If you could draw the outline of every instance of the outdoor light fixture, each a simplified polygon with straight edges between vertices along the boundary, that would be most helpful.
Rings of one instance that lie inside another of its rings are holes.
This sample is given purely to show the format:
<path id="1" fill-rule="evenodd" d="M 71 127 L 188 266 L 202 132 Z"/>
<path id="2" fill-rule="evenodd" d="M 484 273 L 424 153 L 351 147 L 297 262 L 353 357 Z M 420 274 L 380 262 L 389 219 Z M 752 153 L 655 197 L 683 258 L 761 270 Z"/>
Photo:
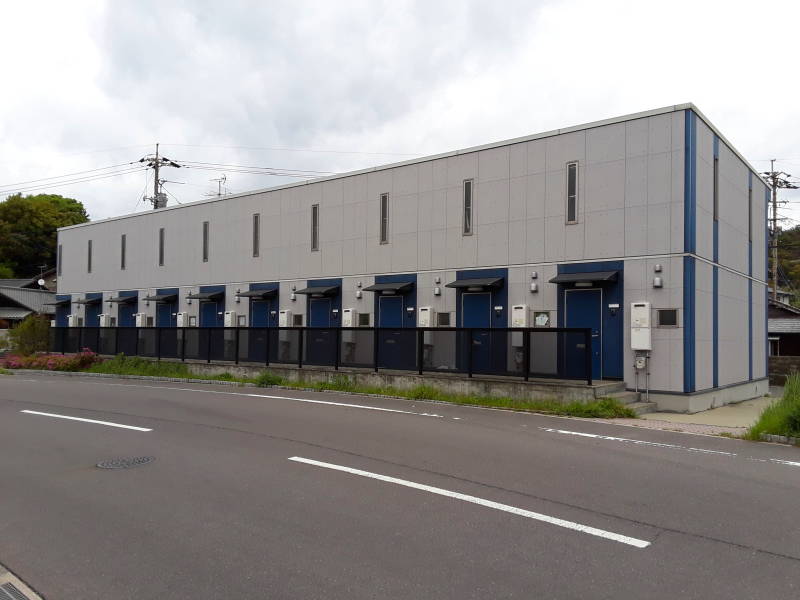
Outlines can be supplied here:
<path id="1" fill-rule="evenodd" d="M 413 307 L 406 307 L 406 310 L 409 315 L 409 316 L 414 314 L 415 308 Z"/>
<path id="2" fill-rule="evenodd" d="M 272 310 L 271 309 L 270 314 L 272 317 L 276 316 L 277 312 L 278 311 Z"/>
<path id="3" fill-rule="evenodd" d="M 360 281 L 357 282 L 357 287 L 360 288 L 362 287 L 362 282 Z"/>
<path id="4" fill-rule="evenodd" d="M 662 272 L 662 265 L 660 264 L 656 264 L 654 267 L 654 272 L 658 273 Z"/>
<path id="5" fill-rule="evenodd" d="M 296 285 L 294 284 L 292 284 L 291 289 L 293 292 L 296 291 Z"/>
<path id="6" fill-rule="evenodd" d="M 494 310 L 495 312 L 498 316 L 502 313 L 503 307 L 504 306 L 494 306 Z"/>
<path id="7" fill-rule="evenodd" d="M 439 284 L 441 283 L 441 278 L 437 276 L 437 277 L 434 278 L 434 283 Z"/>
<path id="8" fill-rule="evenodd" d="M 653 287 L 656 288 L 662 288 L 663 286 L 663 282 L 662 277 L 658 276 L 655 276 L 653 280 Z"/>
<path id="9" fill-rule="evenodd" d="M 530 287 L 530 292 L 533 293 L 537 293 L 538 291 L 538 283 L 535 282 L 531 282 Z"/>
<path id="10" fill-rule="evenodd" d="M 339 309 L 334 308 L 331 312 L 332 312 L 332 317 L 333 319 L 337 319 L 339 314 Z"/>
<path id="11" fill-rule="evenodd" d="M 581 287 L 583 288 L 592 287 L 592 282 L 576 282 L 575 285 L 575 287 Z"/>
<path id="12" fill-rule="evenodd" d="M 355 295 L 357 299 L 361 299 L 362 297 L 362 290 L 358 289 Z M 359 281 L 359 288 L 360 286 L 361 285 Z"/>
<path id="13" fill-rule="evenodd" d="M 532 272 L 531 273 L 531 279 L 537 279 L 538 277 L 538 272 L 534 271 Z"/>
<path id="14" fill-rule="evenodd" d="M 290 294 L 290 300 L 292 301 L 296 301 L 296 295 L 294 291 Z"/>
<path id="15" fill-rule="evenodd" d="M 441 288 L 437 286 L 438 287 L 434 287 L 433 292 L 434 295 L 436 296 L 440 296 L 441 294 Z"/>
<path id="16" fill-rule="evenodd" d="M 235 301 L 236 303 L 240 303 L 241 300 L 239 294 L 241 293 L 241 289 L 239 288 L 237 288 L 235 297 Z"/>

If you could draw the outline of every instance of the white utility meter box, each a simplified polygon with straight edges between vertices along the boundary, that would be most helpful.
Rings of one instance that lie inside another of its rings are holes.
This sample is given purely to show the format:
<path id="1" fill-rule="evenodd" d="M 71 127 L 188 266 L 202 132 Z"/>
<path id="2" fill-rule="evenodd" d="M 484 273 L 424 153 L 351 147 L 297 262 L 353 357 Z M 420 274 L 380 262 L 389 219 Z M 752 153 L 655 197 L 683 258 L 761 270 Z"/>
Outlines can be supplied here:
<path id="1" fill-rule="evenodd" d="M 99 314 L 99 327 L 113 327 L 112 321 L 113 317 L 109 314 Z"/>
<path id="2" fill-rule="evenodd" d="M 631 304 L 631 350 L 637 350 L 648 351 L 652 350 L 651 327 L 651 306 L 650 302 L 635 302 Z"/>
<path id="3" fill-rule="evenodd" d="M 279 310 L 278 327 L 292 327 L 292 310 Z"/>
<path id="4" fill-rule="evenodd" d="M 529 327 L 529 310 L 527 304 L 521 304 L 511 306 L 511 328 L 522 328 Z"/>
<path id="5" fill-rule="evenodd" d="M 342 312 L 342 327 L 358 327 L 358 311 L 353 308 L 345 308 Z"/>
<path id="6" fill-rule="evenodd" d="M 78 315 L 68 315 L 67 320 L 68 327 L 80 327 L 81 325 L 80 319 Z"/>
<path id="7" fill-rule="evenodd" d="M 423 307 L 418 307 L 418 327 L 436 327 L 435 320 L 436 316 L 435 312 L 432 307 L 427 306 Z"/>
<path id="8" fill-rule="evenodd" d="M 144 313 L 134 313 L 135 321 L 135 327 L 147 327 L 147 315 Z"/>
<path id="9" fill-rule="evenodd" d="M 237 327 L 238 323 L 237 322 L 237 315 L 236 311 L 224 311 L 223 326 L 226 327 Z"/>
<path id="10" fill-rule="evenodd" d="M 176 327 L 190 327 L 189 316 L 189 312 L 177 312 L 176 315 Z"/>

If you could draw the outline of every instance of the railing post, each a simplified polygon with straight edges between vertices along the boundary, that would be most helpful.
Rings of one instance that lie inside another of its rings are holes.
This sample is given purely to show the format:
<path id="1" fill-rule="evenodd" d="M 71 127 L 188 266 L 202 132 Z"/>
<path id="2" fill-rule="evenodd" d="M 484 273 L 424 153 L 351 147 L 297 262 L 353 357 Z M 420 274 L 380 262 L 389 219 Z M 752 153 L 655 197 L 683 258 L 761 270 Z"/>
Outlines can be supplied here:
<path id="1" fill-rule="evenodd" d="M 235 330 L 235 364 L 239 365 L 239 354 L 240 332 L 240 328 L 237 326 Z"/>
<path id="2" fill-rule="evenodd" d="M 65 353 L 66 345 L 67 334 L 66 336 L 66 328 L 62 328 L 60 333 L 61 337 L 61 343 L 62 355 L 66 354 Z"/>
<path id="3" fill-rule="evenodd" d="M 473 356 L 474 334 L 474 329 L 467 329 L 468 355 L 468 377 L 472 379 L 473 373 Z"/>
<path id="4" fill-rule="evenodd" d="M 341 335 L 341 327 L 335 327 L 335 342 L 336 346 L 335 349 L 335 354 L 334 369 L 337 370 L 339 369 L 340 357 Z"/>
<path id="5" fill-rule="evenodd" d="M 134 356 L 138 356 L 139 354 L 139 333 L 140 331 L 138 327 L 134 327 L 135 333 L 135 347 Z"/>
<path id="6" fill-rule="evenodd" d="M 83 334 L 84 328 L 79 326 L 78 331 L 78 342 L 77 353 L 81 352 L 83 343 Z"/>
<path id="7" fill-rule="evenodd" d="M 187 329 L 183 326 L 181 329 L 181 361 L 185 363 L 186 334 Z"/>
<path id="8" fill-rule="evenodd" d="M 585 374 L 586 372 L 587 385 L 592 386 L 592 355 L 593 351 L 592 344 L 592 336 L 591 329 L 584 329 L 585 351 Z"/>
<path id="9" fill-rule="evenodd" d="M 266 339 L 266 353 L 265 364 L 267 367 L 270 363 L 270 356 L 271 342 L 270 340 L 271 336 L 270 334 L 272 329 L 268 326 L 265 331 Z"/>
<path id="10" fill-rule="evenodd" d="M 416 331 L 417 353 L 417 362 L 418 374 L 421 375 L 423 374 L 423 363 L 424 341 L 424 333 L 422 329 L 416 327 Z"/>
<path id="11" fill-rule="evenodd" d="M 303 361 L 304 334 L 307 330 L 303 328 L 297 328 L 299 340 L 298 341 L 298 368 L 302 369 Z"/>
<path id="12" fill-rule="evenodd" d="M 207 343 L 206 347 L 207 353 L 207 363 L 210 363 L 211 359 L 211 333 L 212 329 L 210 327 L 205 329 L 207 332 Z"/>
<path id="13" fill-rule="evenodd" d="M 376 326 L 373 330 L 373 362 L 374 370 L 377 374 L 378 370 L 379 350 L 379 330 Z"/>
<path id="14" fill-rule="evenodd" d="M 530 363 L 531 339 L 532 331 L 526 327 L 522 335 L 524 335 L 523 342 L 523 350 L 524 372 L 524 380 L 529 381 Z"/>
<path id="15" fill-rule="evenodd" d="M 161 329 L 160 327 L 156 327 L 155 332 L 156 330 L 156 345 L 157 361 L 161 361 Z"/>
<path id="16" fill-rule="evenodd" d="M 115 356 L 119 354 L 119 328 L 115 326 L 114 331 L 114 354 Z"/>

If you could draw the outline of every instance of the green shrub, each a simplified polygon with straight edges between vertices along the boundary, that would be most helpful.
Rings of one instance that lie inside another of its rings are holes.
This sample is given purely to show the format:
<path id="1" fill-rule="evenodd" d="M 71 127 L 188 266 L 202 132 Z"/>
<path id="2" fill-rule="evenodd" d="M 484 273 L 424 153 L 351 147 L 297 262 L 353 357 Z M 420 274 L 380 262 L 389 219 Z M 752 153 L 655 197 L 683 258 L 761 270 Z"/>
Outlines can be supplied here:
<path id="1" fill-rule="evenodd" d="M 263 371 L 255 380 L 255 384 L 260 387 L 281 386 L 286 385 L 286 381 L 283 378 L 268 371 Z"/>
<path id="2" fill-rule="evenodd" d="M 49 348 L 49 321 L 43 316 L 30 314 L 19 325 L 9 330 L 8 335 L 11 352 L 21 356 L 29 356 L 39 352 L 46 352 Z"/>
<path id="3" fill-rule="evenodd" d="M 754 425 L 747 431 L 746 438 L 758 440 L 762 434 L 769 434 L 796 437 L 800 437 L 800 375 L 795 374 L 788 376 L 785 384 L 783 397 L 765 408 Z"/>

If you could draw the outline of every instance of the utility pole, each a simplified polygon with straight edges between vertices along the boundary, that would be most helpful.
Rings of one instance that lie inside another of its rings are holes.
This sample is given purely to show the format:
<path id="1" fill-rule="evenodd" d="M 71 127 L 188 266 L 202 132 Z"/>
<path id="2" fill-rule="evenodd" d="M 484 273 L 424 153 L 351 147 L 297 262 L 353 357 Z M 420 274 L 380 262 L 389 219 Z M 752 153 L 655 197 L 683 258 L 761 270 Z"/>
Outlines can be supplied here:
<path id="1" fill-rule="evenodd" d="M 160 179 L 160 167 L 170 167 L 181 168 L 180 164 L 159 154 L 159 148 L 160 144 L 156 142 L 156 148 L 155 155 L 149 155 L 141 158 L 138 162 L 147 164 L 145 165 L 154 170 L 154 179 L 153 196 L 147 200 L 152 204 L 154 209 L 162 208 L 166 206 L 167 202 L 166 194 L 160 189 L 165 181 Z"/>
<path id="2" fill-rule="evenodd" d="M 778 189 L 796 189 L 799 187 L 789 180 L 790 174 L 780 171 L 775 171 L 774 163 L 776 159 L 771 159 L 771 164 L 770 171 L 763 173 L 772 190 L 771 244 L 772 258 L 771 272 L 772 286 L 772 299 L 777 302 L 778 282 L 778 219 L 777 210 L 778 202 L 777 193 Z"/>

